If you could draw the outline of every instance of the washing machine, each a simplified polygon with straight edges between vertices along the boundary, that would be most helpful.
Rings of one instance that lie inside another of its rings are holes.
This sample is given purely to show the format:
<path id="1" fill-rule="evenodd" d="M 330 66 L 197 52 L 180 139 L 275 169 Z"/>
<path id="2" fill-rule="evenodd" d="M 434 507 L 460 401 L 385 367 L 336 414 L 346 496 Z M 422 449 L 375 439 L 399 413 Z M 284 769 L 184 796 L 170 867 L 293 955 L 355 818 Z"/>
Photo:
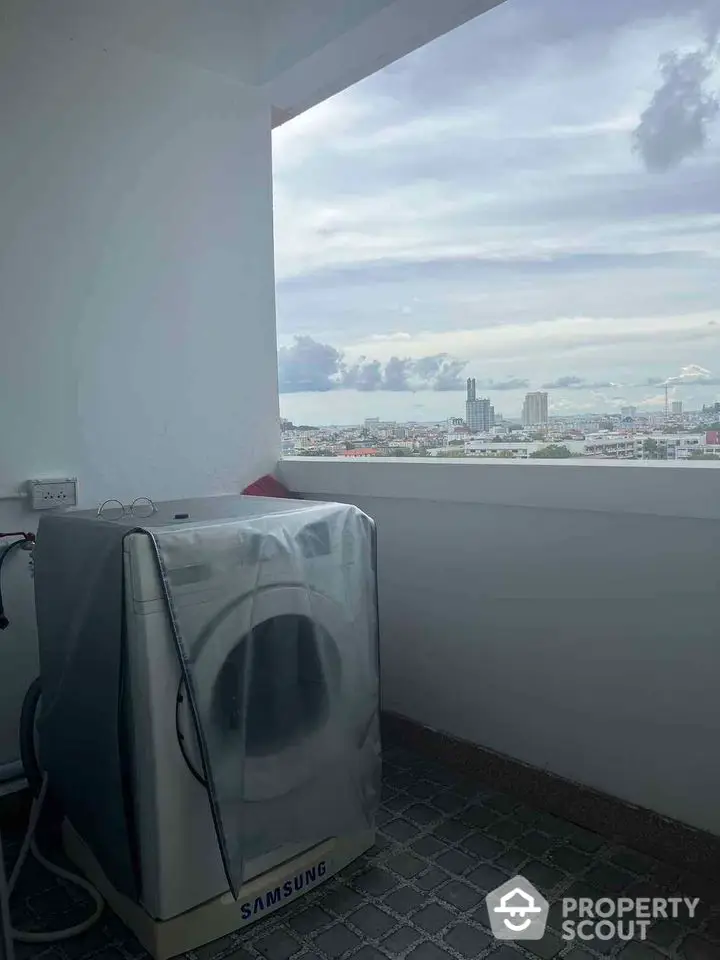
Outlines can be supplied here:
<path id="1" fill-rule="evenodd" d="M 41 760 L 66 813 L 65 839 L 69 854 L 97 884 L 155 957 L 172 956 L 244 926 L 282 906 L 335 873 L 373 844 L 380 775 L 379 694 L 374 524 L 364 513 L 349 505 L 243 497 L 219 497 L 96 511 L 73 511 L 41 518 L 35 558 L 43 695 L 39 727 Z"/>

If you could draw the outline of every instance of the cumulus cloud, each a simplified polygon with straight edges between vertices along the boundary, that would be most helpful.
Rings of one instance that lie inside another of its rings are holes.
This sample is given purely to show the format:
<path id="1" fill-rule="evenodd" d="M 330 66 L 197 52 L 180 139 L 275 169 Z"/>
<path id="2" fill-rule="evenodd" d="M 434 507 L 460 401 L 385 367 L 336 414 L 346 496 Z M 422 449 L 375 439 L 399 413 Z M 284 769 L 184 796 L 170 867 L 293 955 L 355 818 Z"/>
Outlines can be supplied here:
<path id="1" fill-rule="evenodd" d="M 321 343 L 308 336 L 296 336 L 294 344 L 279 349 L 279 388 L 281 393 L 320 392 L 343 388 L 362 392 L 432 390 L 442 392 L 466 389 L 462 374 L 468 363 L 444 353 L 412 359 L 393 356 L 384 364 L 379 360 L 362 356 L 353 364 L 346 364 L 342 352 L 327 344 Z M 513 385 L 495 385 L 495 389 L 515 389 Z M 512 381 L 512 384 L 526 385 L 528 381 Z"/>
<path id="2" fill-rule="evenodd" d="M 699 152 L 707 145 L 709 124 L 720 114 L 720 97 L 708 84 L 716 70 L 716 56 L 718 45 L 718 27 L 714 22 L 704 48 L 683 54 L 673 51 L 660 56 L 659 67 L 662 80 L 650 103 L 641 115 L 639 123 L 633 134 L 633 144 L 649 171 L 664 172 L 679 164 L 687 157 Z"/>
<path id="3" fill-rule="evenodd" d="M 720 384 L 720 378 L 712 375 L 711 371 L 697 364 L 692 364 L 682 367 L 678 375 L 667 378 L 663 383 L 669 385 L 689 384 L 716 385 Z"/>
<path id="4" fill-rule="evenodd" d="M 294 345 L 280 348 L 278 352 L 279 376 L 279 390 L 284 393 L 303 392 L 321 392 L 330 390 L 337 386 L 337 379 L 342 359 L 341 353 L 329 345 L 320 343 L 309 336 L 296 336 Z"/>

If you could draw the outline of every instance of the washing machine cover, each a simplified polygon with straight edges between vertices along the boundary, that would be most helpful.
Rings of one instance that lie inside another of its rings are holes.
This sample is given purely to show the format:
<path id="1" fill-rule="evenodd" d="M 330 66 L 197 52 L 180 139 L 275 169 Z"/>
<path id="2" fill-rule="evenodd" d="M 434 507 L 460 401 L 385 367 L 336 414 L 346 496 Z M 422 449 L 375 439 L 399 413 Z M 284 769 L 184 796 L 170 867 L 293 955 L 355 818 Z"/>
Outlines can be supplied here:
<path id="1" fill-rule="evenodd" d="M 218 841 L 230 888 L 236 896 L 244 881 L 246 860 L 292 841 L 313 845 L 327 838 L 372 827 L 379 796 L 379 686 L 374 523 L 352 505 L 239 498 L 198 500 L 204 507 L 183 511 L 183 501 L 164 504 L 147 520 L 126 514 L 114 519 L 74 510 L 40 518 L 35 558 L 35 584 L 43 692 L 39 731 L 41 762 L 66 813 L 90 844 L 114 886 L 138 899 L 138 873 L 132 839 L 132 800 L 128 792 L 123 686 L 123 539 L 131 532 L 144 532 L 152 539 L 183 679 L 201 772 L 206 783 Z M 313 791 L 313 810 L 298 808 L 291 788 L 279 804 L 272 790 L 276 770 L 279 796 L 294 764 L 298 779 L 327 776 L 328 789 Z M 208 619 L 198 618 L 197 607 L 179 602 L 182 586 L 202 575 L 219 598 Z M 274 590 L 293 600 L 276 611 L 266 600 Z"/>

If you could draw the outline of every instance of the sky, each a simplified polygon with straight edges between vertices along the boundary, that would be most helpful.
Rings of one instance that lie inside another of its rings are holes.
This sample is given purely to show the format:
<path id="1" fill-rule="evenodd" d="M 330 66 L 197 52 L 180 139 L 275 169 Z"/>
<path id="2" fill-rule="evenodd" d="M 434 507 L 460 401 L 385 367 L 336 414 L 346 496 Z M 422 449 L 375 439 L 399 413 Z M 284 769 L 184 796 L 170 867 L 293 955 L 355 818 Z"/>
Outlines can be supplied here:
<path id="1" fill-rule="evenodd" d="M 473 376 L 501 415 L 518 416 L 527 390 L 548 389 L 551 414 L 611 412 L 631 404 L 649 410 L 662 407 L 665 382 L 689 410 L 720 399 L 720 0 L 506 0 L 502 4 L 277 129 L 273 134 L 280 414 L 301 423 L 358 423 L 366 417 L 424 421 L 464 415 L 465 378 Z"/>

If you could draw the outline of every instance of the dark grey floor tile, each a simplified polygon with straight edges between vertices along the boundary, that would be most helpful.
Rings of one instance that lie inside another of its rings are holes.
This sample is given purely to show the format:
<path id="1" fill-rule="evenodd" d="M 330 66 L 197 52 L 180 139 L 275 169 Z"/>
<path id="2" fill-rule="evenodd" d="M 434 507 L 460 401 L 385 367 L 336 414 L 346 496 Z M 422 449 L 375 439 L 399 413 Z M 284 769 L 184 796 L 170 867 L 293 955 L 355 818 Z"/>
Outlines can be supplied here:
<path id="1" fill-rule="evenodd" d="M 288 921 L 288 925 L 299 934 L 304 935 L 308 935 L 318 930 L 332 922 L 333 918 L 329 913 L 316 906 L 312 906 L 294 916 Z"/>
<path id="2" fill-rule="evenodd" d="M 614 865 L 638 875 L 644 875 L 652 872 L 658 866 L 657 861 L 650 857 L 627 848 L 617 848 L 610 853 L 609 858 Z"/>
<path id="3" fill-rule="evenodd" d="M 458 923 L 446 932 L 443 939 L 450 947 L 465 957 L 472 958 L 477 956 L 484 951 L 491 941 L 489 936 L 477 928 L 465 923 Z"/>
<path id="4" fill-rule="evenodd" d="M 416 886 L 425 891 L 431 891 L 451 877 L 445 872 L 436 867 L 432 867 L 425 873 L 415 878 L 413 882 Z"/>
<path id="5" fill-rule="evenodd" d="M 409 770 L 400 773 L 397 775 L 391 778 L 390 783 L 392 787 L 412 794 L 412 790 L 417 780 L 420 779 L 415 772 Z"/>
<path id="6" fill-rule="evenodd" d="M 597 887 L 592 885 L 585 879 L 582 879 L 574 882 L 567 888 L 563 890 L 562 897 L 578 900 L 582 898 L 589 899 L 596 901 L 606 894 Z"/>
<path id="7" fill-rule="evenodd" d="M 498 813 L 488 808 L 477 805 L 472 805 L 463 810 L 458 814 L 458 818 L 472 827 L 484 829 L 496 822 L 499 818 Z"/>
<path id="8" fill-rule="evenodd" d="M 515 947 L 508 944 L 504 944 L 496 951 L 488 956 L 493 960 L 520 960 L 518 959 L 527 955 L 519 953 L 521 952 Z"/>
<path id="9" fill-rule="evenodd" d="M 432 835 L 426 835 L 414 841 L 410 845 L 411 849 L 419 855 L 426 857 L 433 857 L 449 849 L 446 844 Z"/>
<path id="10" fill-rule="evenodd" d="M 396 886 L 396 881 L 387 871 L 375 866 L 352 878 L 352 885 L 357 889 L 372 896 L 382 896 Z"/>
<path id="11" fill-rule="evenodd" d="M 548 931 L 540 940 L 530 941 L 523 941 L 523 946 L 534 956 L 546 960 L 553 960 L 568 943 L 553 933 Z"/>
<path id="12" fill-rule="evenodd" d="M 593 853 L 599 850 L 608 844 L 607 839 L 591 831 L 573 824 L 566 824 L 566 837 L 573 845 L 586 852 Z"/>
<path id="13" fill-rule="evenodd" d="M 512 874 L 513 873 L 521 872 L 520 868 L 529 858 L 526 852 L 514 847 L 510 847 L 494 860 L 494 864 L 498 867 Z"/>
<path id="14" fill-rule="evenodd" d="M 381 946 L 392 955 L 398 955 L 403 953 L 423 938 L 423 934 L 414 928 L 406 925 L 400 927 L 382 941 Z"/>
<path id="15" fill-rule="evenodd" d="M 467 881 L 477 886 L 485 892 L 491 891 L 509 879 L 509 875 L 492 866 L 488 865 L 482 864 L 466 876 Z"/>
<path id="16" fill-rule="evenodd" d="M 458 880 L 454 880 L 439 888 L 434 894 L 440 899 L 450 904 L 463 912 L 471 909 L 477 906 L 483 898 L 482 894 L 465 882 Z"/>
<path id="17" fill-rule="evenodd" d="M 582 949 L 575 947 L 562 959 L 565 960 L 595 960 L 589 953 Z"/>
<path id="18" fill-rule="evenodd" d="M 435 796 L 438 792 L 438 785 L 426 780 L 419 780 L 413 785 L 412 794 L 415 798 L 422 800 L 427 800 Z"/>
<path id="19" fill-rule="evenodd" d="M 400 812 L 407 808 L 413 802 L 411 797 L 405 793 L 398 793 L 382 803 L 382 808 L 391 812 Z"/>
<path id="20" fill-rule="evenodd" d="M 413 949 L 408 955 L 408 960 L 448 960 L 449 954 L 431 942 L 423 942 Z"/>
<path id="21" fill-rule="evenodd" d="M 553 838 L 535 830 L 533 830 L 518 838 L 515 842 L 516 845 L 530 854 L 534 856 L 542 856 L 557 841 Z"/>
<path id="22" fill-rule="evenodd" d="M 236 949 L 225 956 L 225 960 L 251 960 L 252 956 L 248 951 L 241 947 L 241 948 Z M 307 953 L 298 955 L 297 960 L 301 957 L 305 960 L 313 960 L 313 958 L 309 958 Z M 199 956 L 198 950 L 194 952 Z M 149 957 L 149 953 L 144 956 Z"/>
<path id="23" fill-rule="evenodd" d="M 316 946 L 334 960 L 354 948 L 360 945 L 362 942 L 358 936 L 341 923 L 338 923 L 316 937 L 315 940 Z"/>
<path id="24" fill-rule="evenodd" d="M 339 885 L 338 887 L 328 890 L 322 898 L 322 907 L 337 914 L 343 914 L 358 908 L 364 901 L 363 897 L 347 886 L 343 885 Z"/>
<path id="25" fill-rule="evenodd" d="M 392 857 L 386 861 L 387 868 L 394 873 L 406 878 L 410 878 L 415 876 L 426 868 L 426 861 L 409 853 L 402 852 Z"/>
<path id="26" fill-rule="evenodd" d="M 256 950 L 267 960 L 286 960 L 301 949 L 300 943 L 288 933 L 281 931 L 277 931 L 264 937 L 253 944 Z"/>
<path id="27" fill-rule="evenodd" d="M 452 922 L 455 916 L 452 912 L 436 903 L 430 903 L 413 916 L 413 923 L 429 933 L 435 934 Z"/>
<path id="28" fill-rule="evenodd" d="M 353 960 L 386 960 L 386 957 L 381 952 L 371 945 L 365 945 L 353 955 Z M 298 958 L 298 960 L 306 960 L 303 956 L 302 958 Z"/>
<path id="29" fill-rule="evenodd" d="M 510 813 L 519 805 L 519 801 L 515 798 L 503 793 L 499 793 L 485 792 L 482 802 L 486 806 L 501 813 Z"/>
<path id="30" fill-rule="evenodd" d="M 621 951 L 619 955 L 620 960 L 666 960 L 665 956 L 648 944 L 639 942 L 629 942 Z"/>
<path id="31" fill-rule="evenodd" d="M 679 941 L 683 934 L 683 929 L 681 925 L 672 919 L 662 919 L 652 924 L 647 933 L 647 941 L 662 947 L 667 948 Z M 720 949 L 718 953 L 720 957 Z"/>
<path id="32" fill-rule="evenodd" d="M 495 859 L 503 850 L 504 846 L 498 841 L 490 838 L 479 832 L 474 832 L 462 840 L 461 847 L 477 858 L 485 860 Z"/>
<path id="33" fill-rule="evenodd" d="M 538 818 L 535 823 L 536 829 L 554 836 L 566 839 L 571 831 L 571 826 L 567 821 L 548 813 L 543 812 Z"/>
<path id="34" fill-rule="evenodd" d="M 382 808 L 377 811 L 375 818 L 375 823 L 377 827 L 382 827 L 388 821 L 394 817 L 393 813 L 386 809 Z"/>
<path id="35" fill-rule="evenodd" d="M 467 798 L 461 796 L 452 792 L 445 792 L 435 795 L 432 799 L 432 805 L 436 808 L 445 813 L 456 813 L 464 808 L 467 804 Z"/>
<path id="36" fill-rule="evenodd" d="M 377 857 L 377 856 L 402 842 L 386 836 L 381 832 L 377 831 L 375 839 L 375 842 L 371 848 L 367 851 L 366 856 L 369 859 Z"/>
<path id="37" fill-rule="evenodd" d="M 584 872 L 593 862 L 590 856 L 577 850 L 567 844 L 563 844 L 551 850 L 547 854 L 547 859 L 561 869 L 573 875 L 578 875 Z"/>
<path id="38" fill-rule="evenodd" d="M 610 894 L 619 893 L 627 888 L 635 879 L 633 875 L 608 864 L 600 863 L 592 867 L 584 877 L 590 883 L 601 888 L 606 896 Z"/>
<path id="39" fill-rule="evenodd" d="M 418 908 L 426 902 L 426 895 L 416 890 L 409 886 L 401 886 L 400 888 L 389 894 L 384 899 L 384 903 L 391 909 L 400 914 L 405 915 Z"/>
<path id="40" fill-rule="evenodd" d="M 487 828 L 490 835 L 504 841 L 514 841 L 526 832 L 526 825 L 511 818 L 499 820 Z"/>
<path id="41" fill-rule="evenodd" d="M 471 827 L 461 821 L 454 819 L 450 819 L 436 826 L 433 830 L 433 834 L 437 837 L 450 843 L 456 843 L 460 841 L 471 832 Z"/>
<path id="42" fill-rule="evenodd" d="M 436 857 L 435 861 L 439 867 L 455 875 L 462 875 L 468 872 L 478 864 L 476 858 L 471 857 L 457 849 L 453 849 Z"/>
<path id="43" fill-rule="evenodd" d="M 394 918 L 373 904 L 369 903 L 347 917 L 346 921 L 361 930 L 363 934 L 373 939 L 378 939 L 386 934 L 396 923 Z"/>
<path id="44" fill-rule="evenodd" d="M 718 960 L 719 953 L 717 945 L 699 936 L 691 934 L 681 944 L 678 954 L 684 960 Z"/>
<path id="45" fill-rule="evenodd" d="M 548 893 L 561 882 L 567 879 L 567 875 L 561 871 L 538 861 L 533 861 L 523 867 L 523 876 L 537 887 L 540 892 L 547 897 Z"/>
<path id="46" fill-rule="evenodd" d="M 395 840 L 404 843 L 417 836 L 419 832 L 419 827 L 415 824 L 403 818 L 390 819 L 382 828 L 383 833 Z"/>
<path id="47" fill-rule="evenodd" d="M 430 806 L 426 804 L 416 803 L 407 808 L 404 813 L 404 816 L 415 823 L 422 825 L 429 824 L 441 818 L 440 814 Z"/>

